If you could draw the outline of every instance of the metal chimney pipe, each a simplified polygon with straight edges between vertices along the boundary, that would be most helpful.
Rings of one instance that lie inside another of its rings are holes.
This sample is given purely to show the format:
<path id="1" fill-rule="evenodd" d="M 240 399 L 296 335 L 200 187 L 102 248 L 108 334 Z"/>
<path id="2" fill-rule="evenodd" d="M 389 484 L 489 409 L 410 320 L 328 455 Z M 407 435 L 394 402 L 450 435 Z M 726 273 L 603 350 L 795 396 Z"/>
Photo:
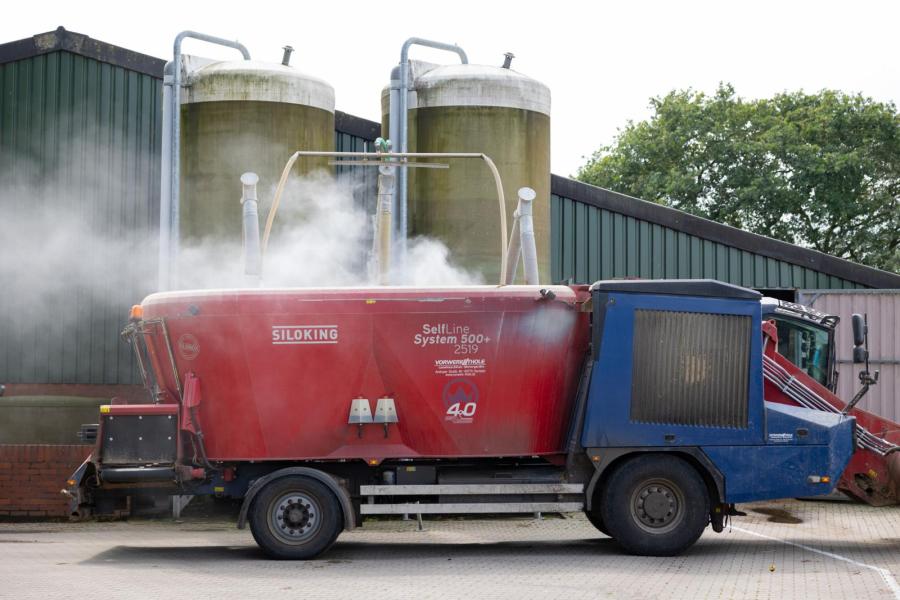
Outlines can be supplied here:
<path id="1" fill-rule="evenodd" d="M 262 266 L 261 259 L 258 210 L 257 185 L 259 178 L 255 173 L 247 172 L 240 176 L 242 187 L 242 216 L 243 258 L 245 279 L 248 287 L 259 287 L 261 283 Z"/>
<path id="2" fill-rule="evenodd" d="M 506 69 L 510 69 L 512 60 L 516 56 L 511 52 L 506 52 L 504 55 L 505 58 L 503 63 L 502 68 Z"/>
<path id="3" fill-rule="evenodd" d="M 293 46 L 287 45 L 283 47 L 284 52 L 281 64 L 285 66 L 289 66 L 291 55 L 294 50 Z"/>

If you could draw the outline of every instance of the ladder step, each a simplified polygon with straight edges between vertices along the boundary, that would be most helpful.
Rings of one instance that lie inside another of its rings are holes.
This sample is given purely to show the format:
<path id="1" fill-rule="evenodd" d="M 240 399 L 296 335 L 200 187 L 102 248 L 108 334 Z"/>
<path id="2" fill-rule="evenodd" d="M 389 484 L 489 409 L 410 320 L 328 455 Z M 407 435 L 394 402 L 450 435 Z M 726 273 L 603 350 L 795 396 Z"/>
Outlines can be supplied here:
<path id="1" fill-rule="evenodd" d="M 360 496 L 372 496 L 429 495 L 463 495 L 494 494 L 503 495 L 536 494 L 581 494 L 584 490 L 584 484 L 574 484 L 553 483 L 549 484 L 448 484 L 426 485 L 364 485 L 360 487 Z"/>
<path id="2" fill-rule="evenodd" d="M 571 502 L 555 503 L 551 502 L 519 503 L 501 503 L 466 503 L 422 504 L 409 503 L 399 504 L 362 504 L 360 508 L 363 515 L 385 514 L 480 514 L 503 513 L 528 513 L 541 512 L 554 513 L 579 512 L 583 510 L 583 503 L 577 502 Z"/>

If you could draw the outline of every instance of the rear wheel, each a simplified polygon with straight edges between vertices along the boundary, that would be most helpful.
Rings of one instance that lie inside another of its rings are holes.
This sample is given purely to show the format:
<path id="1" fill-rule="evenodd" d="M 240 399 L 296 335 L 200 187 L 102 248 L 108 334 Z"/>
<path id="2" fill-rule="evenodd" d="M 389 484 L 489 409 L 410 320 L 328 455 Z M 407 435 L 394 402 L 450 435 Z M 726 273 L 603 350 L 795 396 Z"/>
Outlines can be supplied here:
<path id="1" fill-rule="evenodd" d="M 601 516 L 611 535 L 628 553 L 655 556 L 669 556 L 678 554 L 696 542 L 709 522 L 709 497 L 707 489 L 700 475 L 690 464 L 675 456 L 653 454 L 636 457 L 619 466 L 610 476 L 602 493 Z"/>
<path id="2" fill-rule="evenodd" d="M 280 559 L 307 559 L 316 557 L 331 546 L 342 529 L 342 514 L 338 498 L 323 484 L 310 478 L 299 476 L 290 476 L 277 479 L 266 485 L 258 494 L 250 508 L 249 523 L 255 541 L 269 557 Z"/>

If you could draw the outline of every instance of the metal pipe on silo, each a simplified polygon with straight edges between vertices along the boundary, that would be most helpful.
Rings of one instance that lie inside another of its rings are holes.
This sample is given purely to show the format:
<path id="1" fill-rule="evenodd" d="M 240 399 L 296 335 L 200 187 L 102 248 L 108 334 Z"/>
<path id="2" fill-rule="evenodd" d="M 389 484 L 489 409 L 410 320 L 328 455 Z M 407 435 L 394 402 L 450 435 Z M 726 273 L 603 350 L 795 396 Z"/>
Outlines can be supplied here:
<path id="1" fill-rule="evenodd" d="M 170 61 L 164 66 L 163 91 L 163 110 L 161 146 L 161 168 L 159 246 L 158 257 L 158 289 L 162 291 L 170 288 L 171 238 L 172 223 L 171 218 L 171 156 L 173 148 L 172 139 L 172 122 L 170 117 L 173 79 L 172 70 L 175 64 Z"/>
<path id="2" fill-rule="evenodd" d="M 400 114 L 399 98 L 401 81 L 400 80 L 400 66 L 395 66 L 391 72 L 391 78 L 389 88 L 389 104 L 388 139 L 394 144 L 399 144 Z M 392 194 L 392 206 L 393 214 L 400 214 L 398 187 L 400 186 L 395 185 Z M 399 218 L 393 223 L 398 237 L 404 237 L 406 232 Z"/>
<path id="3" fill-rule="evenodd" d="M 176 37 L 173 46 L 173 56 L 171 78 L 164 78 L 164 122 L 169 121 L 169 143 L 167 149 L 164 145 L 161 180 L 160 245 L 159 285 L 161 290 L 169 289 L 172 283 L 172 273 L 177 273 L 176 267 L 180 238 L 179 198 L 180 140 L 180 95 L 182 83 L 182 57 L 181 46 L 183 41 L 189 38 L 236 49 L 240 51 L 246 61 L 251 59 L 250 54 L 246 47 L 237 42 L 189 30 L 180 32 Z M 168 95 L 169 102 L 165 103 L 165 90 L 167 86 L 171 90 Z"/>
<path id="4" fill-rule="evenodd" d="M 243 256 L 245 280 L 249 287 L 259 287 L 261 283 L 261 257 L 258 212 L 257 185 L 260 178 L 254 173 L 248 172 L 241 175 L 242 191 L 241 203 L 242 207 L 242 220 Z"/>
<path id="5" fill-rule="evenodd" d="M 283 55 L 281 64 L 284 66 L 289 66 L 291 55 L 294 50 L 293 46 L 287 45 L 283 47 Z"/>
<path id="6" fill-rule="evenodd" d="M 414 45 L 418 45 L 451 52 L 458 54 L 463 64 L 468 64 L 468 57 L 462 48 L 454 44 L 449 44 L 415 37 L 406 40 L 401 48 L 400 69 L 399 109 L 399 128 L 398 132 L 399 140 L 399 153 L 408 153 L 408 98 L 410 81 L 409 80 L 409 49 Z M 407 212 L 407 199 L 408 195 L 407 184 L 407 170 L 401 166 L 398 175 L 398 184 L 399 196 L 398 200 L 399 210 L 398 216 L 400 223 L 400 248 L 402 260 L 405 260 L 407 238 L 408 234 Z"/>

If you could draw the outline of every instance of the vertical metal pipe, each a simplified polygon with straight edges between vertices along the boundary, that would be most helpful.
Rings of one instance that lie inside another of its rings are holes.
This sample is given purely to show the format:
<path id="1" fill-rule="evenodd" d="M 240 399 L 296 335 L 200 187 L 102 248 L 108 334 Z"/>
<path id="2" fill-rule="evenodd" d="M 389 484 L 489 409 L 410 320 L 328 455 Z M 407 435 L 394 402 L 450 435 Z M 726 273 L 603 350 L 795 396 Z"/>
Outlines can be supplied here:
<path id="1" fill-rule="evenodd" d="M 400 66 L 395 66 L 392 70 L 389 91 L 388 139 L 395 146 L 399 144 L 400 114 L 399 95 L 400 97 Z M 398 192 L 400 187 L 395 184 L 392 196 L 392 208 L 393 214 L 400 214 L 399 197 Z M 401 221 L 402 220 L 398 219 L 394 221 L 395 232 L 398 238 L 405 238 L 405 232 L 402 228 Z"/>
<path id="2" fill-rule="evenodd" d="M 410 81 L 409 80 L 409 48 L 414 45 L 424 46 L 456 53 L 460 58 L 462 64 L 468 64 L 468 59 L 464 50 L 457 45 L 439 42 L 413 37 L 406 40 L 401 48 L 400 67 L 399 109 L 400 125 L 398 133 L 399 137 L 399 152 L 404 153 L 408 152 L 408 98 Z M 408 232 L 407 199 L 408 195 L 407 186 L 407 169 L 401 166 L 398 175 L 399 203 L 400 237 L 399 243 L 401 254 L 401 261 L 405 260 Z"/>
<path id="3" fill-rule="evenodd" d="M 518 189 L 518 207 L 516 212 L 518 215 L 521 251 L 526 284 L 535 285 L 539 284 L 539 272 L 533 218 L 532 204 L 536 196 L 535 190 L 527 187 Z"/>
<path id="4" fill-rule="evenodd" d="M 177 278 L 177 263 L 180 244 L 180 97 L 182 82 L 182 59 L 181 46 L 184 39 L 190 38 L 239 50 L 245 60 L 250 60 L 250 54 L 246 47 L 237 42 L 192 31 L 183 31 L 176 36 L 173 46 L 172 74 L 170 100 L 170 125 L 169 162 L 162 164 L 161 184 L 166 185 L 169 191 L 168 208 L 170 217 L 167 229 L 168 240 L 166 280 L 160 282 L 160 289 L 169 289 Z M 161 243 L 164 234 L 160 231 Z M 163 266 L 161 264 L 160 268 L 161 278 Z M 167 200 L 161 197 L 161 201 Z"/>
<path id="5" fill-rule="evenodd" d="M 242 185 L 242 228 L 244 275 L 248 287 L 259 287 L 261 283 L 262 266 L 261 259 L 258 210 L 257 185 L 259 178 L 255 173 L 247 172 L 240 177 Z"/>
<path id="6" fill-rule="evenodd" d="M 174 62 L 168 62 L 164 69 L 162 111 L 161 172 L 160 203 L 158 269 L 158 291 L 168 290 L 170 286 L 171 244 L 171 208 L 172 204 L 171 187 L 172 119 L 172 109 L 171 100 L 173 81 L 172 71 L 174 67 Z"/>
<path id="7" fill-rule="evenodd" d="M 378 279 L 380 285 L 386 285 L 390 283 L 392 236 L 392 201 L 395 184 L 396 167 L 384 165 L 379 167 L 378 184 L 378 194 L 376 220 L 377 250 Z"/>
<path id="8" fill-rule="evenodd" d="M 521 239 L 519 233 L 519 221 L 520 213 L 518 209 L 513 214 L 513 221 L 506 253 L 506 269 L 503 275 L 503 283 L 507 285 L 514 283 L 517 271 L 519 259 L 521 254 Z"/>

